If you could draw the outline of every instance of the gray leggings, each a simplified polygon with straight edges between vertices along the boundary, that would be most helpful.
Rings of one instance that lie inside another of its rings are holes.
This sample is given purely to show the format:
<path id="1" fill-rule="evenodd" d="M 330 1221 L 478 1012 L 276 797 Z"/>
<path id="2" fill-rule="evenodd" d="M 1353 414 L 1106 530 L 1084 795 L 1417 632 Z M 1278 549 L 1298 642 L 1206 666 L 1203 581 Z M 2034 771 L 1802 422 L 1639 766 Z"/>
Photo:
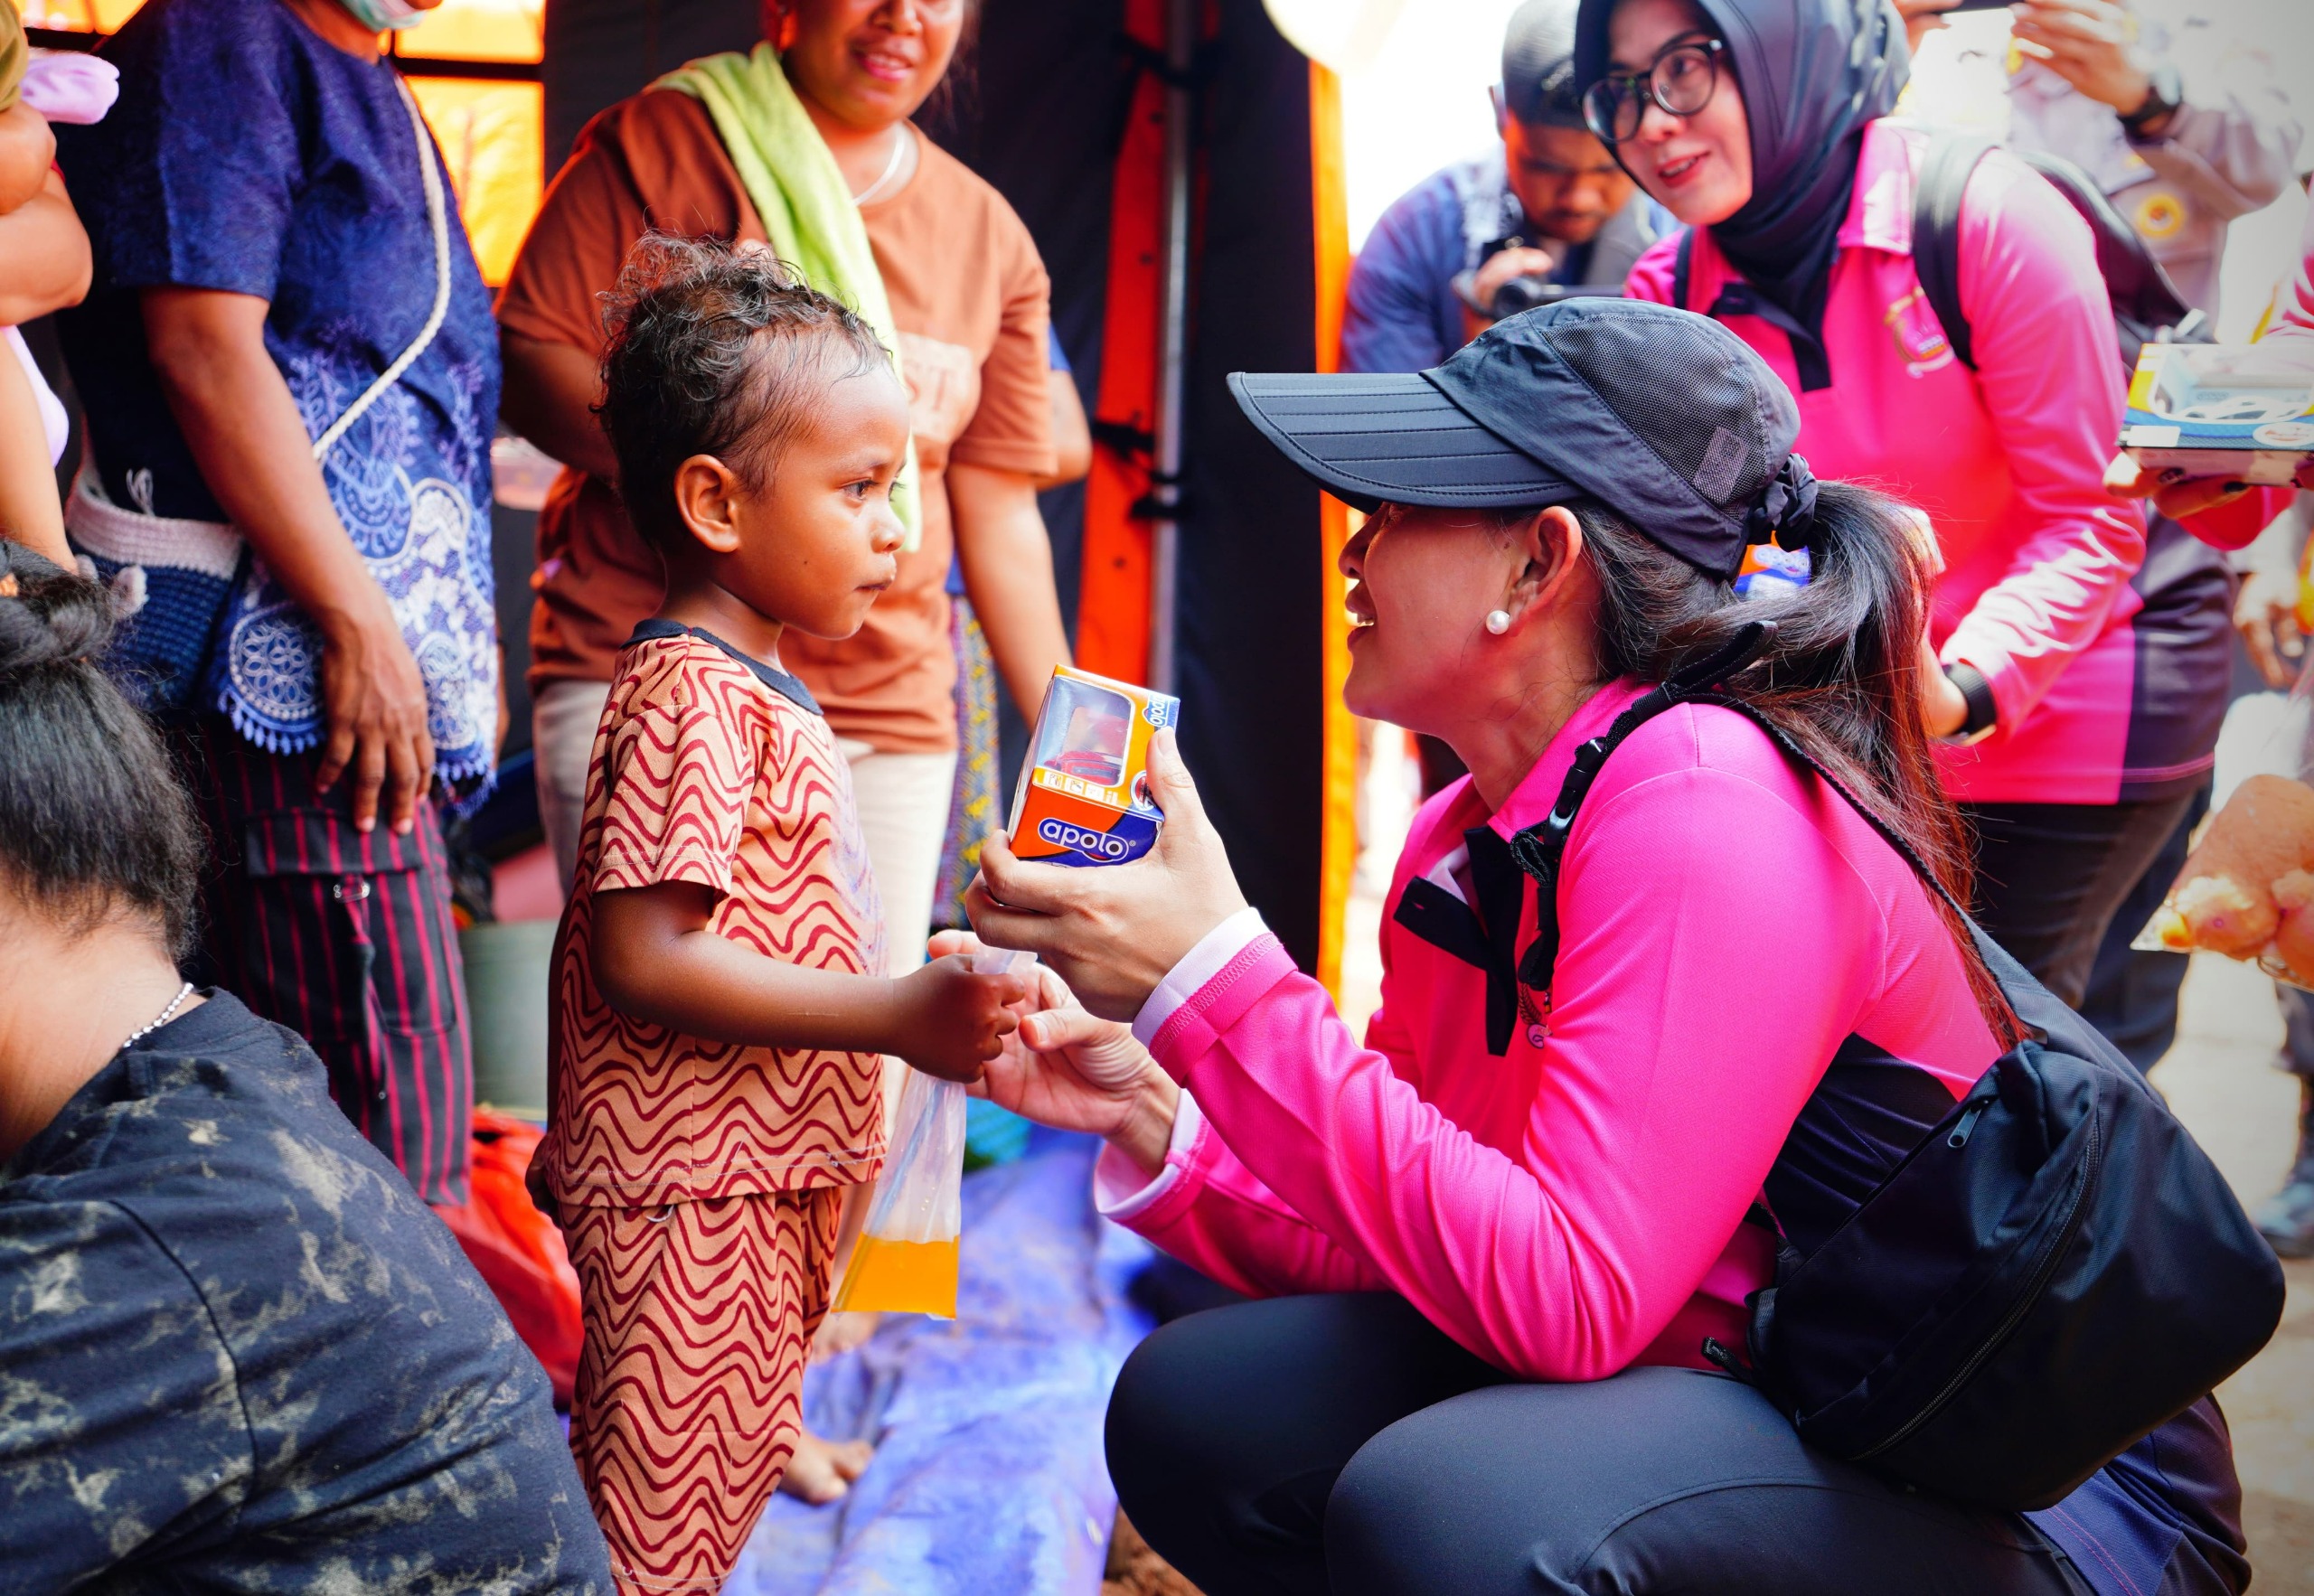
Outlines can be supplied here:
<path id="1" fill-rule="evenodd" d="M 1209 1596 L 1481 1596 L 1713 1592 L 1719 1596 L 2084 1596 L 2072 1566 L 2022 1519 L 1913 1496 L 1803 1447 L 1789 1424 L 1748 1386 L 1714 1373 L 1650 1367 L 1590 1385 L 1516 1385 L 1449 1340 L 1394 1294 L 1336 1294 L 1260 1301 L 1194 1314 L 1158 1330 L 1127 1362 L 1109 1409 L 1108 1457 L 1123 1506 L 1146 1540 Z"/>

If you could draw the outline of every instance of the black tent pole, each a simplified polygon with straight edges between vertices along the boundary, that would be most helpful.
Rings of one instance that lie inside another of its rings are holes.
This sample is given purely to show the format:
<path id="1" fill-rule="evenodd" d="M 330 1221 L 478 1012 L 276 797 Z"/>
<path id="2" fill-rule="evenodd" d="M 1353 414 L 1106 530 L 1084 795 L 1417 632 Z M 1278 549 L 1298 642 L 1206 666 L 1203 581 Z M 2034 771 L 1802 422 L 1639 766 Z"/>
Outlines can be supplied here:
<path id="1" fill-rule="evenodd" d="M 1176 616 L 1186 364 L 1195 100 L 1192 80 L 1201 10 L 1200 0 L 1167 0 L 1165 130 L 1165 251 L 1159 315 L 1159 381 L 1154 431 L 1151 534 L 1151 620 L 1147 686 L 1164 693 L 1177 693 Z"/>

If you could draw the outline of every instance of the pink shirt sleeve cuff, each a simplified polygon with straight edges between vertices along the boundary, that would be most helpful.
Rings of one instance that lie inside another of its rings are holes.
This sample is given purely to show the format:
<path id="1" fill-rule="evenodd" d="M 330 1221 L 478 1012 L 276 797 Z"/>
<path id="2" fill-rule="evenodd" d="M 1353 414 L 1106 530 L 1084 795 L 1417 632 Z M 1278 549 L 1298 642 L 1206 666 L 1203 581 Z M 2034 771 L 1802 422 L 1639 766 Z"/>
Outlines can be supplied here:
<path id="1" fill-rule="evenodd" d="M 1206 934 L 1158 984 L 1140 1009 L 1133 1027 L 1133 1034 L 1144 1047 L 1152 1046 L 1157 1034 L 1177 1010 L 1268 929 L 1257 910 L 1249 906 L 1233 915 Z"/>
<path id="2" fill-rule="evenodd" d="M 1129 1158 L 1112 1145 L 1105 1146 L 1095 1165 L 1094 1182 L 1096 1209 L 1104 1218 L 1124 1225 L 1155 1206 L 1180 1183 L 1203 1124 L 1201 1113 L 1190 1094 L 1184 1089 L 1181 1094 L 1164 1166 L 1154 1178 L 1145 1178 Z"/>

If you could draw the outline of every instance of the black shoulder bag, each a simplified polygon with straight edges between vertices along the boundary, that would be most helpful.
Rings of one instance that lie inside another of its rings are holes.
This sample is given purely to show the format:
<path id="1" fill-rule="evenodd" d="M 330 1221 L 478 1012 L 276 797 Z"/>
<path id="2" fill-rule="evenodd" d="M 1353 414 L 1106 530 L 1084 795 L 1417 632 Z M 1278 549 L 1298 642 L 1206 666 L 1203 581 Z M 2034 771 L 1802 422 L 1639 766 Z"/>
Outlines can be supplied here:
<path id="1" fill-rule="evenodd" d="M 1869 1046 L 1851 1037 L 1794 1125 L 1766 1185 L 1780 1241 L 1775 1282 L 1751 1298 L 1747 1357 L 1707 1339 L 1704 1356 L 1764 1391 L 1811 1445 L 1924 1490 L 2009 1512 L 2057 1503 L 2138 1439 L 2201 1398 L 2262 1347 L 2278 1325 L 2285 1290 L 2279 1264 L 2214 1166 L 2150 1088 L 2107 1042 L 1961 914 L 2027 1037 L 1999 1058 L 1957 1104 L 1943 1097 L 1899 1123 L 1926 1131 L 1872 1184 L 1858 1184 L 1854 1148 L 1824 1132 L 1843 1109 L 1834 1085 L 1876 1062 Z M 1647 720 L 1683 701 L 1707 702 L 1753 719 L 1789 758 L 1811 769 L 1905 859 L 1931 890 L 1948 896 L 1916 852 L 1757 709 L 1717 690 L 1760 652 L 1774 628 L 1754 622 L 1730 644 L 1655 688 L 1578 751 L 1550 815 L 1512 839 L 1513 856 L 1538 884 L 1538 935 L 1519 963 L 1521 981 L 1547 992 L 1558 945 L 1557 874 L 1582 801 L 1613 749 Z M 1789 1219 L 1805 1207 L 1818 1218 L 1801 1237 Z M 1884 1075 L 1920 1077 L 1883 1054 Z"/>

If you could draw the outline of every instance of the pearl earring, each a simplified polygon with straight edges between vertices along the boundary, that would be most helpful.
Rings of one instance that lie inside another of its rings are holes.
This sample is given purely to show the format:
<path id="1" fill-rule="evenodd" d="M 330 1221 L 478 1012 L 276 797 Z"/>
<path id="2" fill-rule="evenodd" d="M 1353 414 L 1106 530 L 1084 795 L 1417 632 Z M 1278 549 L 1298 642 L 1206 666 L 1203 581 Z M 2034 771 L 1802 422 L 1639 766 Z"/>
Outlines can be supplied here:
<path id="1" fill-rule="evenodd" d="M 1500 635 L 1508 632 L 1511 618 L 1506 611 L 1499 608 L 1490 612 L 1485 618 L 1484 624 L 1487 631 L 1492 634 Z"/>

